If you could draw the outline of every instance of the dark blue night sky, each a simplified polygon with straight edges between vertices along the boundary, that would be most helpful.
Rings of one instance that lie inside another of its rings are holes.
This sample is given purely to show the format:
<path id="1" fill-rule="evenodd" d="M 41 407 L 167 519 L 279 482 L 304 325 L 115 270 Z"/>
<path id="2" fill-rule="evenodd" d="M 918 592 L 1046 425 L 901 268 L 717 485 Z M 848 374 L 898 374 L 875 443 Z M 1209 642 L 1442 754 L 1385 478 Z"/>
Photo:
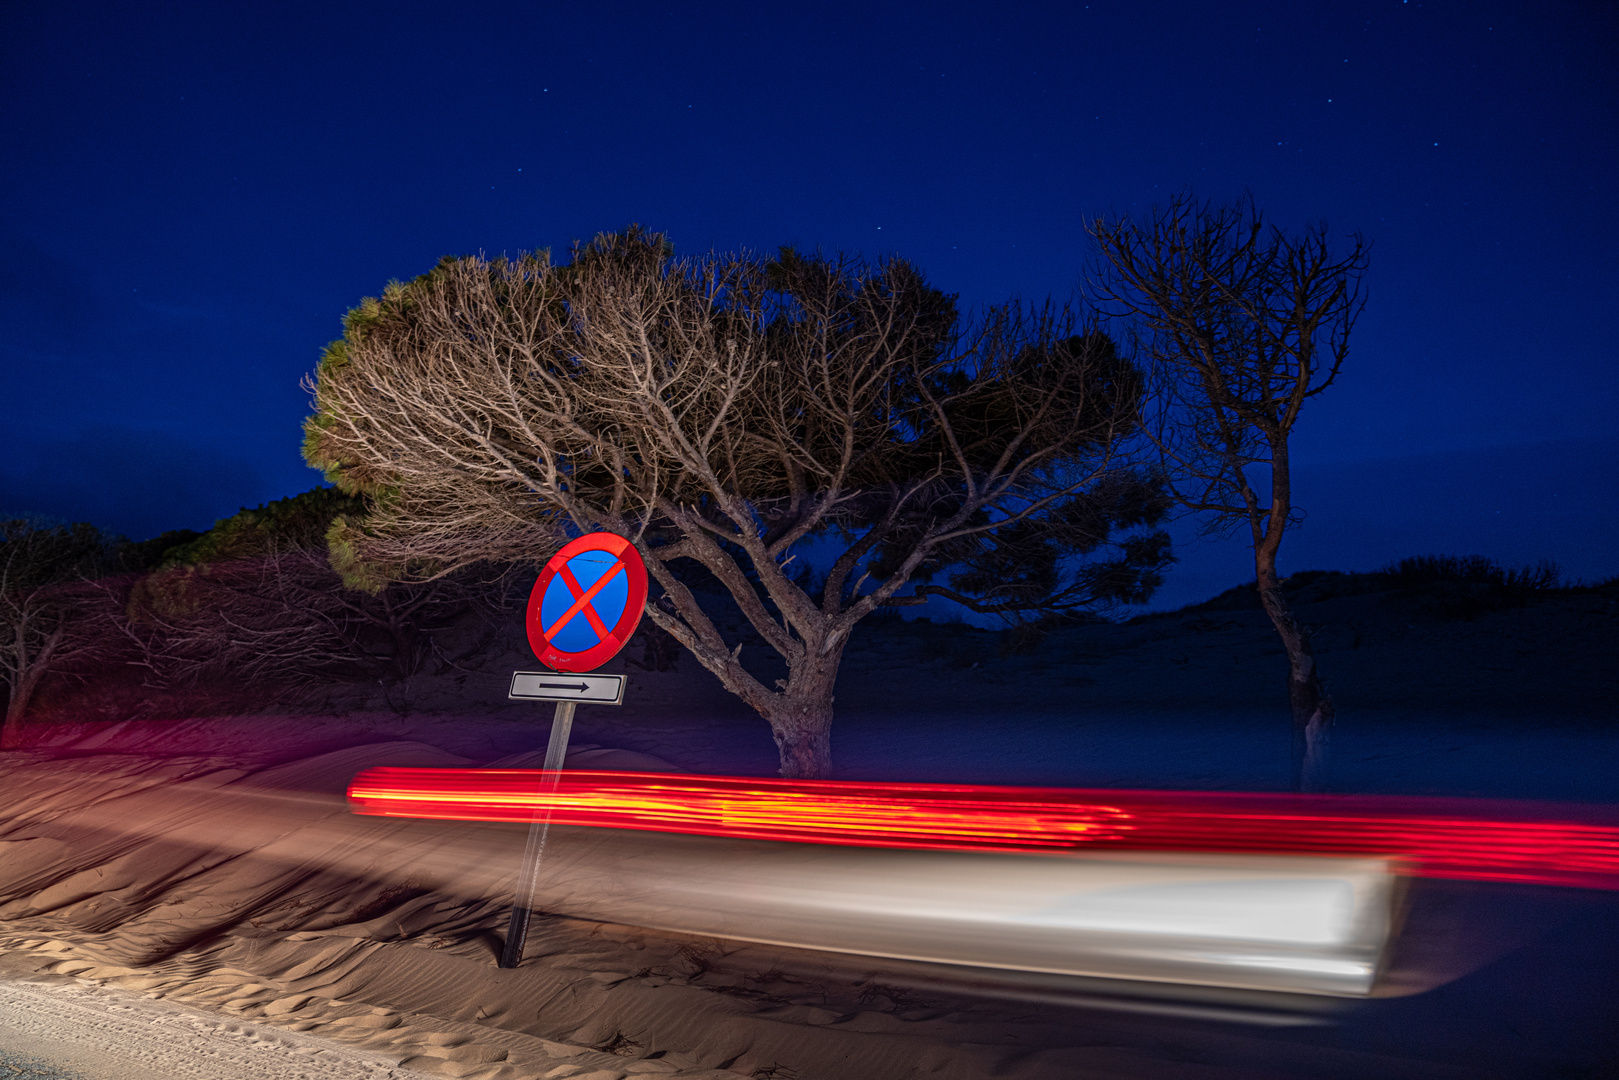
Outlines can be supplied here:
<path id="1" fill-rule="evenodd" d="M 452 253 L 552 248 L 636 221 L 668 233 L 680 251 L 792 245 L 905 255 L 967 304 L 1071 294 L 1085 278 L 1087 216 L 1142 209 L 1185 187 L 1221 200 L 1250 192 L 1275 222 L 1297 226 L 1316 217 L 1374 240 L 1368 305 L 1343 380 L 1305 412 L 1297 438 L 1298 498 L 1310 518 L 1283 549 L 1283 568 L 1367 569 L 1413 553 L 1480 553 L 1515 563 L 1550 557 L 1586 579 L 1619 573 L 1615 355 L 1619 10 L 1609 3 L 1511 4 L 1477 2 L 909 4 L 113 4 L 12 0 L 0 13 L 0 508 L 91 520 L 137 537 L 190 526 L 313 486 L 297 450 L 308 398 L 298 385 L 355 301 Z M 1240 539 L 1185 547 L 1164 602 L 1196 600 L 1251 575 Z"/>

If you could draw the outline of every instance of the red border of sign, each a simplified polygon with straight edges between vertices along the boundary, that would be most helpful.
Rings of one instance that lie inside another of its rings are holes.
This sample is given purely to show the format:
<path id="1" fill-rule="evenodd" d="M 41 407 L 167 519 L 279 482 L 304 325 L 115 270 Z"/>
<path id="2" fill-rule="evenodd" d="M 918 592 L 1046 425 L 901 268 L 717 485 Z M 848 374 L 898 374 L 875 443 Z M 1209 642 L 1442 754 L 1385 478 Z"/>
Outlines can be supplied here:
<path id="1" fill-rule="evenodd" d="M 643 560 L 631 542 L 614 534 L 599 532 L 586 535 L 568 543 L 547 562 L 531 591 L 525 622 L 529 643 L 540 662 L 553 670 L 580 673 L 592 671 L 614 656 L 630 640 L 643 614 L 648 591 L 648 579 Z M 628 581 L 628 595 L 622 616 L 606 638 L 584 652 L 570 653 L 555 649 L 545 640 L 541 623 L 541 610 L 545 593 L 556 574 L 571 558 L 587 551 L 603 551 L 622 561 Z"/>

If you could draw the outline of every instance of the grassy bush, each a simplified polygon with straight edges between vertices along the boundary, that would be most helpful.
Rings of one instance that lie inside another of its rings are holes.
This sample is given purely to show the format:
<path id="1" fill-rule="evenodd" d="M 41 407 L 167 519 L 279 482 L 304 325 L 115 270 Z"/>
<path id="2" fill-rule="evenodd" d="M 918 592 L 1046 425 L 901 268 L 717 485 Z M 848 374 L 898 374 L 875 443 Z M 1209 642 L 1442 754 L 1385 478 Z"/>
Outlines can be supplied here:
<path id="1" fill-rule="evenodd" d="M 1532 567 L 1506 568 L 1485 556 L 1421 556 L 1404 559 L 1380 572 L 1400 588 L 1420 588 L 1436 584 L 1477 584 L 1524 591 L 1538 591 L 1558 588 L 1561 575 L 1556 563 L 1544 560 Z"/>
<path id="2" fill-rule="evenodd" d="M 1561 575 L 1556 563 L 1544 560 L 1532 566 L 1512 568 L 1503 566 L 1485 556 L 1421 556 L 1404 559 L 1378 572 L 1392 589 L 1404 596 L 1418 601 L 1431 612 L 1445 619 L 1471 620 L 1489 612 L 1527 605 L 1534 595 L 1560 588 Z"/>

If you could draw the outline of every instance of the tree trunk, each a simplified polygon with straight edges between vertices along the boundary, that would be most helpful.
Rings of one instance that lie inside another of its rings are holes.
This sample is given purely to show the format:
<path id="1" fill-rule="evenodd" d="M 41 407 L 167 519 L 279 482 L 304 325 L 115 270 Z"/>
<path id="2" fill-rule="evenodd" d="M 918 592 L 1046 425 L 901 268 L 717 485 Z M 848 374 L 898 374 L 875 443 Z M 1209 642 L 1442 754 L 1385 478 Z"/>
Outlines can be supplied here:
<path id="1" fill-rule="evenodd" d="M 830 733 L 833 717 L 833 692 L 837 667 L 835 660 L 831 665 L 817 664 L 814 673 L 792 677 L 785 692 L 772 703 L 766 715 L 780 754 L 780 776 L 794 779 L 829 779 L 831 775 Z"/>
<path id="2" fill-rule="evenodd" d="M 809 609 L 796 648 L 771 643 L 788 665 L 788 679 L 776 681 L 776 690 L 766 688 L 740 664 L 741 644 L 728 650 L 713 623 L 685 586 L 650 558 L 647 567 L 663 587 L 674 611 L 649 602 L 645 617 L 684 647 L 730 691 L 752 708 L 769 724 L 780 755 L 779 776 L 792 779 L 829 779 L 831 774 L 830 732 L 837 675 L 849 631 L 836 618 Z M 743 613 L 768 644 L 773 634 L 767 631 L 769 616 L 751 595 L 745 578 L 727 584 L 727 577 L 737 576 L 733 563 L 730 574 L 718 558 L 710 568 L 743 607 Z"/>
<path id="3" fill-rule="evenodd" d="M 21 722 L 33 695 L 51 662 L 64 634 L 64 627 L 58 625 L 39 648 L 29 655 L 25 642 L 19 640 L 17 648 L 18 654 L 11 683 L 5 722 L 6 727 L 13 727 Z M 19 629 L 19 639 L 22 633 Z"/>
<path id="4" fill-rule="evenodd" d="M 1261 602 L 1282 641 L 1289 663 L 1288 693 L 1292 720 L 1292 784 L 1296 791 L 1320 791 L 1326 787 L 1330 728 L 1334 715 L 1334 706 L 1321 684 L 1307 633 L 1299 626 L 1282 591 L 1271 553 L 1261 551 L 1256 554 L 1257 585 Z"/>
<path id="5" fill-rule="evenodd" d="M 829 704 L 819 708 L 806 708 L 802 717 L 794 723 L 784 724 L 772 721 L 772 732 L 780 754 L 779 775 L 791 779 L 829 779 L 831 770 L 830 732 L 832 712 Z"/>
<path id="6" fill-rule="evenodd" d="M 44 666 L 36 663 L 31 665 L 24 671 L 18 673 L 10 689 L 5 721 L 6 727 L 14 727 L 21 723 L 30 701 L 44 673 Z"/>

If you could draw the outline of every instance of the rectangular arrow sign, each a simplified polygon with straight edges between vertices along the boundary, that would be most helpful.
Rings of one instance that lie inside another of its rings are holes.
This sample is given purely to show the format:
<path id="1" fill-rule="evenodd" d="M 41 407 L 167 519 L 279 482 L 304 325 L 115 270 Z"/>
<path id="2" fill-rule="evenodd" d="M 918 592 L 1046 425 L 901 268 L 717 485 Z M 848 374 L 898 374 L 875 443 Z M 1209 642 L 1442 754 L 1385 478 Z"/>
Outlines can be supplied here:
<path id="1" fill-rule="evenodd" d="M 514 672 L 508 697 L 515 700 L 558 701 L 599 704 L 621 704 L 627 678 L 620 675 L 588 675 L 548 672 Z"/>

